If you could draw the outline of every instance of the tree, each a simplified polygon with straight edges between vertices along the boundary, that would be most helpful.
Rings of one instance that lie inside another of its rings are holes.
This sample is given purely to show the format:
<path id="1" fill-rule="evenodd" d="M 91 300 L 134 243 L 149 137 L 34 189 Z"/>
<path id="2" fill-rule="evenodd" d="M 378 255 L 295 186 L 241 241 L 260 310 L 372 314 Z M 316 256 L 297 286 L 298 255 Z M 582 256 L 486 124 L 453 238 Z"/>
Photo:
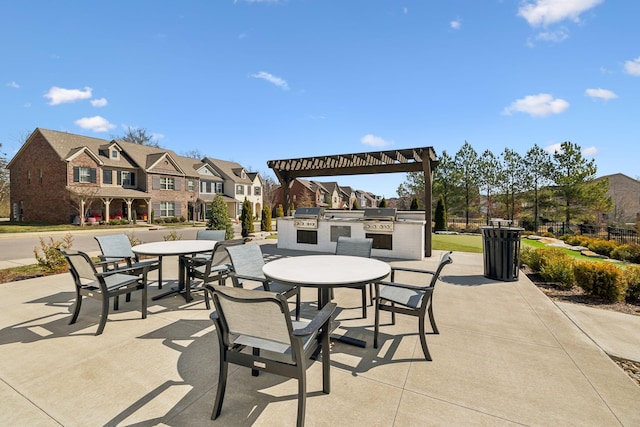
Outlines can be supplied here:
<path id="1" fill-rule="evenodd" d="M 249 200 L 245 196 L 242 206 L 241 217 L 240 215 L 242 237 L 248 237 L 250 233 L 254 233 L 253 215 L 252 206 Z"/>
<path id="2" fill-rule="evenodd" d="M 207 156 L 201 152 L 197 149 L 191 149 L 193 150 L 184 151 L 183 156 L 195 159 L 200 160 L 204 159 Z"/>
<path id="3" fill-rule="evenodd" d="M 267 204 L 263 205 L 261 221 L 261 231 L 265 231 L 268 232 L 272 231 L 271 216 L 272 216 L 270 207 Z"/>
<path id="4" fill-rule="evenodd" d="M 441 195 L 438 199 L 437 204 L 435 209 L 434 218 L 435 223 L 434 226 L 434 231 L 443 231 L 447 230 L 447 226 L 446 209 L 445 209 L 443 196 Z"/>
<path id="5" fill-rule="evenodd" d="M 461 187 L 464 199 L 464 208 L 466 224 L 468 228 L 470 215 L 472 208 L 472 203 L 478 194 L 478 189 L 480 180 L 479 167 L 479 161 L 477 153 L 466 140 L 462 147 L 456 154 L 454 158 L 454 173 Z"/>
<path id="6" fill-rule="evenodd" d="M 210 230 L 225 230 L 225 239 L 232 239 L 235 233 L 234 232 L 230 217 L 229 218 L 226 202 L 221 194 L 216 194 L 211 204 L 209 212 L 209 217 L 207 223 L 206 228 Z"/>
<path id="7" fill-rule="evenodd" d="M 561 145 L 560 149 L 553 153 L 554 177 L 558 197 L 563 201 L 564 219 L 568 225 L 571 220 L 572 216 L 580 215 L 597 206 L 601 210 L 603 209 L 602 202 L 608 199 L 606 195 L 608 188 L 608 180 L 593 181 L 597 171 L 594 159 L 588 160 L 582 156 L 580 146 L 565 140 Z"/>
<path id="8" fill-rule="evenodd" d="M 493 201 L 492 196 L 493 192 L 499 188 L 500 183 L 503 179 L 502 172 L 502 167 L 499 159 L 489 150 L 485 150 L 479 160 L 480 178 L 479 180 L 480 186 L 485 192 L 485 202 L 486 224 L 489 224 L 490 217 L 493 217 Z"/>
<path id="9" fill-rule="evenodd" d="M 523 185 L 523 189 L 533 193 L 533 220 L 534 230 L 538 231 L 538 223 L 540 215 L 540 192 L 543 187 L 549 185 L 551 182 L 553 167 L 550 154 L 536 144 L 525 154 L 523 161 L 525 166 L 525 171 Z"/>
<path id="10" fill-rule="evenodd" d="M 458 204 L 458 203 L 461 198 L 460 187 L 456 173 L 454 161 L 448 153 L 444 149 L 439 159 L 439 163 L 434 172 L 433 187 L 433 194 L 436 199 L 442 196 L 447 215 L 448 215 L 452 207 Z"/>
<path id="11" fill-rule="evenodd" d="M 80 227 L 84 226 L 86 217 L 93 204 L 97 198 L 99 187 L 87 186 L 80 187 L 67 187 L 72 205 L 74 209 L 78 214 Z"/>
<path id="12" fill-rule="evenodd" d="M 262 179 L 263 200 L 263 204 L 268 206 L 273 211 L 278 200 L 278 196 L 277 192 L 280 187 L 278 183 L 272 175 L 264 172 L 259 172 Z"/>
<path id="13" fill-rule="evenodd" d="M 354 199 L 352 205 L 352 210 L 356 210 L 360 209 L 359 205 L 356 199 Z"/>
<path id="14" fill-rule="evenodd" d="M 159 143 L 154 139 L 153 135 L 147 134 L 147 130 L 144 128 L 133 128 L 129 126 L 125 134 L 121 136 L 115 136 L 114 139 L 118 139 L 124 141 L 142 145 L 146 145 L 156 147 L 160 147 Z"/>
<path id="15" fill-rule="evenodd" d="M 276 211 L 276 216 L 277 218 L 282 217 L 284 217 L 284 209 L 282 204 L 278 204 Z"/>
<path id="16" fill-rule="evenodd" d="M 411 200 L 410 208 L 408 208 L 412 211 L 416 211 L 419 210 L 419 205 L 418 200 L 416 197 L 412 197 L 414 198 Z"/>
<path id="17" fill-rule="evenodd" d="M 409 208 L 412 199 L 416 198 L 420 200 L 424 200 L 424 188 L 425 184 L 423 172 L 408 172 L 406 175 L 406 180 L 398 186 L 397 193 L 399 197 L 399 206 L 401 209 L 405 209 Z"/>
<path id="18" fill-rule="evenodd" d="M 388 204 L 386 198 L 383 197 L 378 204 L 378 207 L 383 208 L 384 208 L 388 207 Z"/>
<path id="19" fill-rule="evenodd" d="M 301 195 L 297 198 L 296 204 L 296 208 L 300 207 L 303 208 L 309 207 L 313 207 L 315 199 L 310 191 L 305 188 Z"/>
<path id="20" fill-rule="evenodd" d="M 513 221 L 516 214 L 516 195 L 522 191 L 522 186 L 523 182 L 521 178 L 524 176 L 525 172 L 524 164 L 521 156 L 516 152 L 506 147 L 502 154 L 503 174 L 502 185 L 501 185 L 503 194 L 505 199 L 505 204 L 508 218 Z"/>

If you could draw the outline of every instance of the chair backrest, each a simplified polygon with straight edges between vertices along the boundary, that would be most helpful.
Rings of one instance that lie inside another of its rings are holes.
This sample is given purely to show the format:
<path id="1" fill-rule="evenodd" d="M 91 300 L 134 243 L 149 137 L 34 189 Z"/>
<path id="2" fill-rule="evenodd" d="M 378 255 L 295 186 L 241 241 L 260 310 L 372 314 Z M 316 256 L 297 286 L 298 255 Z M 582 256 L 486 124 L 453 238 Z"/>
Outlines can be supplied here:
<path id="1" fill-rule="evenodd" d="M 229 254 L 226 249 L 233 246 L 239 245 L 243 245 L 246 241 L 243 239 L 233 239 L 229 240 L 225 240 L 217 242 L 212 253 L 211 260 L 211 265 L 214 266 L 229 263 L 231 262 Z"/>
<path id="2" fill-rule="evenodd" d="M 264 258 L 260 246 L 256 243 L 246 243 L 246 244 L 227 247 L 226 249 L 228 253 L 235 272 L 240 275 L 250 276 L 260 278 L 265 278 L 261 268 L 264 266 Z M 242 284 L 242 278 L 237 281 Z"/>
<path id="3" fill-rule="evenodd" d="M 127 235 L 123 233 L 122 234 L 95 236 L 95 237 L 105 258 L 124 258 L 135 259 L 136 257 L 131 248 L 131 244 Z"/>
<path id="4" fill-rule="evenodd" d="M 90 258 L 86 253 L 78 251 L 66 250 L 59 249 L 60 251 L 69 263 L 70 271 L 76 282 L 76 286 L 81 286 L 86 281 L 97 281 L 96 271 L 95 267 Z"/>
<path id="5" fill-rule="evenodd" d="M 196 240 L 210 240 L 221 241 L 225 240 L 226 234 L 226 230 L 203 230 L 201 229 L 197 231 Z"/>
<path id="6" fill-rule="evenodd" d="M 440 261 L 436 270 L 433 275 L 430 285 L 431 287 L 435 286 L 436 283 L 438 279 L 443 268 L 447 265 L 453 263 L 453 260 L 451 256 L 452 252 L 450 251 L 445 251 L 441 257 Z"/>
<path id="7" fill-rule="evenodd" d="M 235 339 L 240 339 L 245 344 L 274 351 L 285 352 L 291 347 L 292 324 L 285 298 L 276 293 L 239 288 L 225 287 L 214 287 L 213 292 L 213 299 L 216 311 L 221 321 L 223 338 L 226 345 L 231 345 L 231 336 Z"/>
<path id="8" fill-rule="evenodd" d="M 358 238 L 339 236 L 337 241 L 335 255 L 347 255 L 365 257 L 370 258 L 371 254 L 373 239 L 369 238 Z"/>

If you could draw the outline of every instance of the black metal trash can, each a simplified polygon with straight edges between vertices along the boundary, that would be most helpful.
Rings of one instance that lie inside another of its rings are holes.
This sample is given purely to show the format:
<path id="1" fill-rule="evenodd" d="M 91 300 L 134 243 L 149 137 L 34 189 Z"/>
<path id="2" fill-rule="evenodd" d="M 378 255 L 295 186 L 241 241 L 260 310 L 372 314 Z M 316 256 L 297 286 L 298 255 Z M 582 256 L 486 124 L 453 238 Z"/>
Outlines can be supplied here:
<path id="1" fill-rule="evenodd" d="M 520 235 L 524 228 L 508 227 L 498 227 L 486 226 L 481 228 L 483 243 L 484 269 L 484 276 L 492 279 L 504 281 L 514 281 L 518 280 L 520 259 Z"/>

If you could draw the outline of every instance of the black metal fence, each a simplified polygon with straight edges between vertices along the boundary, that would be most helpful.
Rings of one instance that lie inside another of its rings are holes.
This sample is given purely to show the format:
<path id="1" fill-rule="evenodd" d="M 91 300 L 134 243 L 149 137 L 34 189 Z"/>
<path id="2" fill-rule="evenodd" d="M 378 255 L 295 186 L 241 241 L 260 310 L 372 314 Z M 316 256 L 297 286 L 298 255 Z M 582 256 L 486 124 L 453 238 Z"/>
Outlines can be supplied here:
<path id="1" fill-rule="evenodd" d="M 557 236 L 561 236 L 565 234 L 573 234 L 582 235 L 616 241 L 623 243 L 629 243 L 640 244 L 640 236 L 635 228 L 625 227 L 601 226 L 586 224 L 569 224 L 565 222 L 547 222 L 538 224 L 537 234 L 548 232 L 552 233 Z M 468 224 L 465 218 L 453 218 L 448 220 L 448 224 L 449 230 L 475 232 L 479 232 L 481 226 L 492 225 L 487 223 L 486 218 L 481 218 L 469 219 Z M 510 225 L 514 227 L 524 227 L 519 221 L 516 220 Z"/>

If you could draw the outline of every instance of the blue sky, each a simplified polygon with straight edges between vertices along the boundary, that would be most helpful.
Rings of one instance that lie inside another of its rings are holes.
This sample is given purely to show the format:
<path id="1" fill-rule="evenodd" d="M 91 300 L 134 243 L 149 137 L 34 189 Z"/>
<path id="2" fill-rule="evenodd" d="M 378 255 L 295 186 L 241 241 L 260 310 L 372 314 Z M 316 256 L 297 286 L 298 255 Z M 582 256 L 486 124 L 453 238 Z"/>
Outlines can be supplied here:
<path id="1" fill-rule="evenodd" d="M 604 0 L 387 0 L 266 0 L 57 2 L 25 0 L 3 0 L 0 4 L 0 142 L 9 159 L 17 152 L 24 137 L 38 127 L 109 139 L 131 127 L 145 128 L 161 145 L 182 154 L 193 149 L 211 157 L 238 162 L 255 171 L 268 173 L 267 160 L 431 146 L 453 156 L 467 140 L 479 154 L 487 148 L 499 155 L 507 146 L 523 154 L 535 144 L 551 150 L 564 140 L 576 143 L 597 163 L 599 176 L 620 172 L 638 178 L 640 107 L 640 2 Z M 325 178 L 391 198 L 405 174 Z"/>

